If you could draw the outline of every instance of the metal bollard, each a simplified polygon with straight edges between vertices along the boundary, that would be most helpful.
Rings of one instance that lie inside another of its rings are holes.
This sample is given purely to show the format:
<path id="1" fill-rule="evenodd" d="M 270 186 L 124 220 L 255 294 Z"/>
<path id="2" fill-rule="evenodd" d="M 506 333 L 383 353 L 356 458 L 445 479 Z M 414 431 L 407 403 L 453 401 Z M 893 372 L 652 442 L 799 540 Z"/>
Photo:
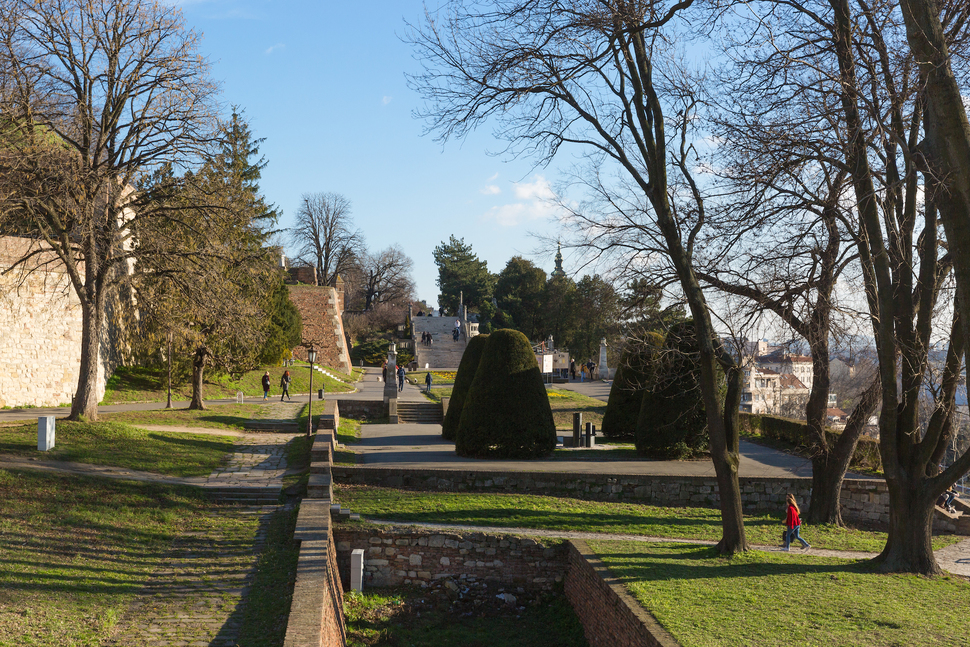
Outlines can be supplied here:
<path id="1" fill-rule="evenodd" d="M 575 449 L 581 446 L 582 424 L 582 412 L 575 412 L 573 415 L 573 441 L 572 445 Z"/>

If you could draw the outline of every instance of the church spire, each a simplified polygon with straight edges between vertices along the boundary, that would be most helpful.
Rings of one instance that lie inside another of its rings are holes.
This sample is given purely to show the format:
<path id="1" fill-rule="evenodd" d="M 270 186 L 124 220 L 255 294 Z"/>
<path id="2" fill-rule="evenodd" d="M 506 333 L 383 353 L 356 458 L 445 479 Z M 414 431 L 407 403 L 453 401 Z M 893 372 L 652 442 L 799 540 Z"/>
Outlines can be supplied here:
<path id="1" fill-rule="evenodd" d="M 551 275 L 554 277 L 565 277 L 566 274 L 562 266 L 563 258 L 561 252 L 561 243 L 557 245 L 557 253 L 555 259 L 555 268 Z"/>

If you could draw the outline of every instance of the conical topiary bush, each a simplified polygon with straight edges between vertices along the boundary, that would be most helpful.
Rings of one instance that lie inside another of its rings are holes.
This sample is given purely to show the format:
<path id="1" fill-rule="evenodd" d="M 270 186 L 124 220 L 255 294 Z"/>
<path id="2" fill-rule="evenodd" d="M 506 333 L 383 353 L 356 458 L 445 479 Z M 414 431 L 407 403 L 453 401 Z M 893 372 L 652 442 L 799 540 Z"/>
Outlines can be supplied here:
<path id="1" fill-rule="evenodd" d="M 658 333 L 650 332 L 646 338 L 630 344 L 623 354 L 615 374 L 602 424 L 602 433 L 611 440 L 631 442 L 634 438 L 637 422 L 645 390 L 652 388 L 653 373 L 652 365 L 659 355 L 659 351 L 663 344 L 663 337 Z"/>
<path id="2" fill-rule="evenodd" d="M 447 412 L 442 422 L 442 435 L 444 439 L 454 441 L 456 436 L 464 403 L 476 373 L 482 352 L 488 339 L 488 335 L 477 335 L 470 339 L 463 354 L 455 379 Z"/>
<path id="3" fill-rule="evenodd" d="M 463 456 L 495 458 L 532 458 L 550 453 L 556 445 L 556 429 L 542 377 L 529 341 L 521 332 L 509 329 L 501 329 L 491 333 L 482 354 L 475 377 L 465 401 L 456 438 L 456 452 Z"/>
<path id="4" fill-rule="evenodd" d="M 660 360 L 656 365 L 652 389 L 647 389 L 644 393 L 636 429 L 635 442 L 637 452 L 650 458 L 671 459 L 684 459 L 708 451 L 709 443 L 706 412 L 699 383 L 698 346 L 692 320 L 672 326 L 667 335 Z"/>

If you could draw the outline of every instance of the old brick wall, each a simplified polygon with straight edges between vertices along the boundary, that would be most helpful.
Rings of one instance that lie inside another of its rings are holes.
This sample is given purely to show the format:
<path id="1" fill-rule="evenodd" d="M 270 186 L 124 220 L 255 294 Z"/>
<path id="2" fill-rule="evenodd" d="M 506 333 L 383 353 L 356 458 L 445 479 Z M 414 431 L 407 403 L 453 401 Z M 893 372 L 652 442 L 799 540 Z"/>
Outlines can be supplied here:
<path id="1" fill-rule="evenodd" d="M 679 645 L 629 593 L 623 585 L 581 540 L 568 541 L 568 571 L 564 586 L 565 594 L 584 627 L 585 636 L 592 647 L 675 647 Z"/>
<path id="2" fill-rule="evenodd" d="M 350 373 L 350 360 L 342 320 L 342 299 L 335 288 L 327 286 L 291 285 L 289 289 L 291 300 L 300 312 L 303 323 L 303 340 L 305 344 L 313 344 L 317 351 L 317 362 L 345 373 Z M 306 360 L 306 349 L 298 346 L 294 351 L 294 356 L 302 360 Z"/>
<path id="3" fill-rule="evenodd" d="M 344 647 L 346 643 L 346 630 L 344 622 L 343 589 L 337 562 L 337 554 L 331 526 L 329 500 L 304 499 L 301 504 L 294 536 L 300 543 L 297 571 L 284 642 L 284 647 Z"/>
<path id="4" fill-rule="evenodd" d="M 335 525 L 334 530 L 340 572 L 349 573 L 350 554 L 353 549 L 365 549 L 364 587 L 427 583 L 442 578 L 458 578 L 469 581 L 484 580 L 530 588 L 548 590 L 565 577 L 566 563 L 566 545 L 509 535 L 492 535 L 481 533 L 446 533 L 408 529 L 382 528 L 356 528 L 351 525 Z"/>
<path id="5" fill-rule="evenodd" d="M 16 269 L 0 276 L 0 406 L 53 406 L 70 403 L 77 386 L 82 328 L 81 305 L 66 273 L 53 254 L 38 256 L 31 272 L 24 274 Z M 106 381 L 120 361 L 122 337 L 115 311 L 109 303 L 108 314 L 102 330 L 102 343 L 96 388 L 99 399 L 103 397 Z M 8 268 L 27 251 L 35 241 L 13 237 L 0 237 L 0 271 Z"/>

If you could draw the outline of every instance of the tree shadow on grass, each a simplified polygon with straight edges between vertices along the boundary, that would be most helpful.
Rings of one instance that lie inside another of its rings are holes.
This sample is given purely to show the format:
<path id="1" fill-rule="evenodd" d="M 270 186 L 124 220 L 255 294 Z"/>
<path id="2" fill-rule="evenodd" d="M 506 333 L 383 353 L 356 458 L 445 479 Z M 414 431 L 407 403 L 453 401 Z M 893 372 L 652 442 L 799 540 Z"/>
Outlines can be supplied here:
<path id="1" fill-rule="evenodd" d="M 702 546 L 687 544 L 665 543 L 645 545 L 642 552 L 622 552 L 599 555 L 620 582 L 627 584 L 637 582 L 677 580 L 718 579 L 733 579 L 740 580 L 756 577 L 786 577 L 803 574 L 858 572 L 872 572 L 867 560 L 840 562 L 797 561 L 780 558 L 770 558 L 769 554 L 751 550 L 742 557 L 728 558 L 722 557 L 714 546 Z"/>

